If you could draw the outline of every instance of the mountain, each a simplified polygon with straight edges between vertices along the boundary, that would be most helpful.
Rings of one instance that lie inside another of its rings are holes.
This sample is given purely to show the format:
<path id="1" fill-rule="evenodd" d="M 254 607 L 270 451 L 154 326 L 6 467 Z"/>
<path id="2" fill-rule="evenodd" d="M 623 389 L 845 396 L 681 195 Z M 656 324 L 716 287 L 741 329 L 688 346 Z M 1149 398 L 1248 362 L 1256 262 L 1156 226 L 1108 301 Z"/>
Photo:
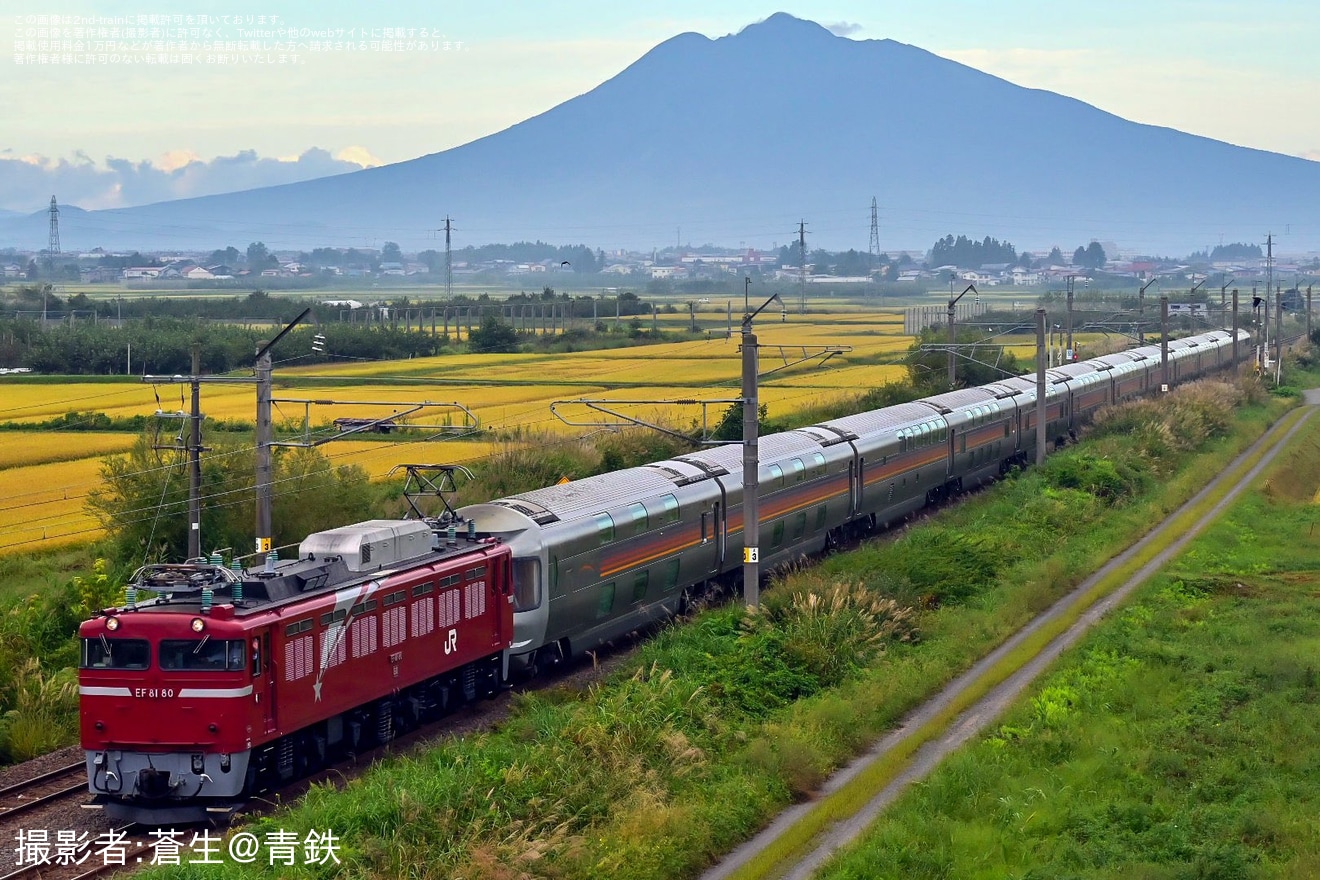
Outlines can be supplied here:
<path id="1" fill-rule="evenodd" d="M 1214 241 L 1259 241 L 1266 231 L 1290 231 L 1289 250 L 1320 249 L 1320 226 L 1310 220 L 1320 199 L 1320 164 L 1128 121 L 1059 94 L 1025 88 L 890 39 L 853 41 L 782 13 L 718 40 L 687 32 L 659 45 L 606 83 L 535 117 L 466 145 L 406 162 L 289 185 L 60 218 L 64 248 L 244 247 L 250 241 L 295 248 L 396 240 L 407 249 L 439 246 L 433 231 L 452 215 L 462 244 L 533 239 L 607 247 L 664 245 L 679 235 L 684 242 L 794 241 L 799 218 L 808 223 L 808 247 L 866 248 L 872 195 L 882 206 L 882 247 L 924 247 L 946 233 L 995 236 L 1023 247 L 1074 246 L 1098 238 L 1157 252 L 1184 253 Z M 46 220 L 40 215 L 0 222 L 0 244 L 44 245 Z"/>

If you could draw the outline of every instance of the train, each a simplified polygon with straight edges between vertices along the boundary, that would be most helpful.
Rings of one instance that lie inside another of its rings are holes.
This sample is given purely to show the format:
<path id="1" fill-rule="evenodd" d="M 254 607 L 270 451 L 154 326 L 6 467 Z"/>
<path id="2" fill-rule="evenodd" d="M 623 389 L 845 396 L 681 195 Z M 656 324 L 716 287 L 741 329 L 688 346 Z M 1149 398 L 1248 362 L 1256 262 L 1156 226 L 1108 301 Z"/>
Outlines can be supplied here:
<path id="1" fill-rule="evenodd" d="M 514 671 L 535 672 L 681 613 L 693 594 L 740 578 L 745 543 L 741 444 L 729 444 L 448 511 L 444 519 L 373 520 L 308 535 L 294 558 L 247 569 L 225 567 L 219 558 L 145 567 L 133 577 L 123 606 L 103 610 L 80 626 L 80 735 L 94 804 L 116 818 L 156 825 L 212 820 L 232 812 L 253 794 L 314 771 L 340 755 L 384 742 L 460 703 L 496 694 Z M 765 568 L 822 551 L 846 537 L 884 527 L 1034 460 L 1037 440 L 1037 379 L 1027 374 L 759 438 L 759 547 Z M 1161 390 L 1166 384 L 1160 345 L 1151 345 L 1054 367 L 1046 372 L 1046 443 L 1061 445 L 1101 406 Z M 1218 330 L 1168 343 L 1167 386 L 1233 366 L 1234 335 Z"/>

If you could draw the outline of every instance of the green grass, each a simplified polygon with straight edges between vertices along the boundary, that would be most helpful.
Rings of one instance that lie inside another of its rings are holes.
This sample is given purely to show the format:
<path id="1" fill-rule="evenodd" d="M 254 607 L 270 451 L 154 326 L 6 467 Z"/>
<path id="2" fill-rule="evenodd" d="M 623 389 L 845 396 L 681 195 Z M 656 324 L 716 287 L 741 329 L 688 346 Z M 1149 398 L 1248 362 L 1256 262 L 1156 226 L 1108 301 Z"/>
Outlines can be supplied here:
<path id="1" fill-rule="evenodd" d="M 1320 833 L 1314 820 L 1320 804 L 1320 725 L 1316 711 L 1320 646 L 1320 557 L 1311 541 L 1320 512 L 1312 501 L 1320 480 L 1320 421 L 1308 425 L 1255 489 L 1138 594 L 1126 610 L 1091 634 L 1003 720 L 994 734 L 961 751 L 896 803 L 862 843 L 822 875 L 833 880 L 866 877 L 1067 877 L 1200 878 L 1316 876 L 1320 869 Z"/>
<path id="2" fill-rule="evenodd" d="M 1052 602 L 1196 490 L 1279 415 L 1287 403 L 1271 401 L 1241 410 L 1230 434 L 1208 442 L 1207 451 L 1142 483 L 1146 494 L 1116 499 L 1068 487 L 1063 475 L 1030 471 L 941 514 L 932 524 L 795 574 L 767 594 L 767 604 L 785 607 L 792 592 L 829 596 L 839 583 L 864 586 L 857 594 L 898 596 L 917 603 L 919 611 L 875 643 L 854 627 L 831 628 L 842 647 L 825 653 L 858 658 L 841 676 L 809 649 L 812 623 L 763 625 L 745 619 L 741 609 L 717 609 L 690 626 L 668 630 L 642 648 L 626 670 L 584 696 L 556 690 L 523 700 L 503 730 L 437 746 L 413 758 L 383 766 L 336 793 L 318 788 L 302 804 L 257 823 L 255 830 L 332 828 L 345 842 L 345 876 L 404 877 L 654 877 L 692 876 L 792 802 L 812 795 L 826 776 Z M 225 866 L 213 869 L 215 876 L 317 875 L 315 869 Z M 938 544 L 932 533 L 951 547 L 941 578 L 926 577 L 917 562 Z M 1122 455 L 1126 437 L 1106 437 L 1087 448 L 1091 456 Z M 888 620 L 903 616 L 897 604 Z"/>

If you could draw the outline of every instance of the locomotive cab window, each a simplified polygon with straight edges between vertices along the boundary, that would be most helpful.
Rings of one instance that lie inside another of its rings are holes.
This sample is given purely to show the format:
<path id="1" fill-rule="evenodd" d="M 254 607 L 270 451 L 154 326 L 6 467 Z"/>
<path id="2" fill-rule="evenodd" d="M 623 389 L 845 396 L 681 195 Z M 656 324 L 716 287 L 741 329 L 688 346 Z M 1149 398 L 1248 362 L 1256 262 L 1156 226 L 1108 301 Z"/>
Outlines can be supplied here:
<path id="1" fill-rule="evenodd" d="M 82 643 L 81 664 L 82 668 L 103 669 L 146 670 L 150 663 L 150 645 L 146 640 L 136 639 L 109 638 L 103 635 L 96 638 L 84 639 Z"/>
<path id="2" fill-rule="evenodd" d="M 160 641 L 160 668 L 166 670 L 209 671 L 242 671 L 246 668 L 245 655 L 245 644 L 243 640 L 203 639 L 165 640 Z"/>

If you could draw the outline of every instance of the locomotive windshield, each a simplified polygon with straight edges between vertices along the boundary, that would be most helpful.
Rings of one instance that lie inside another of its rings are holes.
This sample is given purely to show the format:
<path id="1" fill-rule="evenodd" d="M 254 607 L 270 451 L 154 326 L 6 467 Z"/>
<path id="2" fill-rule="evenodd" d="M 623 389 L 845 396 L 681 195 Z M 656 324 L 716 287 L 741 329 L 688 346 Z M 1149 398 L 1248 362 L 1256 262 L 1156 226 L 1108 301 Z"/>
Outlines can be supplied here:
<path id="1" fill-rule="evenodd" d="M 164 670 L 220 671 L 241 671 L 245 669 L 244 641 L 203 638 L 199 640 L 162 640 L 160 644 L 160 667 Z"/>
<path id="2" fill-rule="evenodd" d="M 143 670 L 150 665 L 150 646 L 146 640 L 138 639 L 112 638 L 101 636 L 82 640 L 81 664 L 83 668 Z"/>

